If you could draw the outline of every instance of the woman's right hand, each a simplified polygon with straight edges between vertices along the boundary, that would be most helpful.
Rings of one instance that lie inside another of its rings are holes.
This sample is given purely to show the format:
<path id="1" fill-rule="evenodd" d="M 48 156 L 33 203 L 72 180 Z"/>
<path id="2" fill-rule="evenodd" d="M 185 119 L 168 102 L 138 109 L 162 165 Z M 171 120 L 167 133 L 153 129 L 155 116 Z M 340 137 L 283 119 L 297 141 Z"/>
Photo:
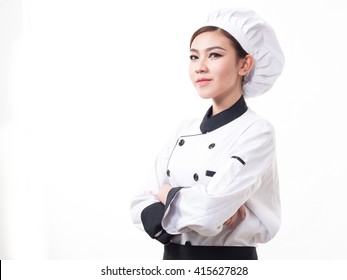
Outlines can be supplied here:
<path id="1" fill-rule="evenodd" d="M 225 225 L 229 227 L 232 227 L 239 219 L 244 220 L 246 216 L 245 207 L 243 204 L 234 215 L 230 217 L 227 221 L 224 222 L 224 226 Z"/>

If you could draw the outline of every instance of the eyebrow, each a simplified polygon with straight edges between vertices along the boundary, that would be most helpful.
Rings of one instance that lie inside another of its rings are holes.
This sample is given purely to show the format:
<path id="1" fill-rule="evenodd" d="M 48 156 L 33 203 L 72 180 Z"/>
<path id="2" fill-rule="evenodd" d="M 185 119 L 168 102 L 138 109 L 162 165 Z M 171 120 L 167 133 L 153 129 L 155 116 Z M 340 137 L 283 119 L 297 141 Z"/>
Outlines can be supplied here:
<path id="1" fill-rule="evenodd" d="M 214 47 L 210 47 L 204 50 L 206 51 L 210 51 L 215 49 L 219 49 L 224 51 L 228 51 L 227 50 L 221 47 L 217 46 L 212 46 Z M 196 49 L 190 49 L 191 52 L 198 52 L 196 53 L 200 52 Z"/>

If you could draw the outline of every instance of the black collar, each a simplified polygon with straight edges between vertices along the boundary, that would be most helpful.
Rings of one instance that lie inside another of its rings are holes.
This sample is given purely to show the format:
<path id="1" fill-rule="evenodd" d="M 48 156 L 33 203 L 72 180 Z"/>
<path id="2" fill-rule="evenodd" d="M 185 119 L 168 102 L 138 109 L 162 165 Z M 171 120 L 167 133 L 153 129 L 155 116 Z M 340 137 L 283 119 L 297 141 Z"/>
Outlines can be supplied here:
<path id="1" fill-rule="evenodd" d="M 248 108 L 244 98 L 242 95 L 239 100 L 233 105 L 229 108 L 211 117 L 212 113 L 212 106 L 210 107 L 205 115 L 201 124 L 200 127 L 201 132 L 204 133 L 210 132 L 221 127 L 222 126 L 236 119 L 246 112 Z"/>

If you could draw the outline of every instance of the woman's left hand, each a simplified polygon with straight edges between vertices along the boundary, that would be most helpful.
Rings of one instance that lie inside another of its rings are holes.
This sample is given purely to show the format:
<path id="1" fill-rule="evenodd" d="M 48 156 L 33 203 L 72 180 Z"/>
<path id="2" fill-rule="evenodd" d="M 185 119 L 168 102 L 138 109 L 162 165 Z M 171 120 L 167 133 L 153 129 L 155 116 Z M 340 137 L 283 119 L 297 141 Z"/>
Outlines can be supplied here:
<path id="1" fill-rule="evenodd" d="M 172 186 L 168 184 L 165 184 L 160 187 L 158 192 L 156 196 L 158 200 L 164 204 L 165 205 L 167 197 L 167 196 L 169 192 L 172 188 Z"/>
<path id="2" fill-rule="evenodd" d="M 236 223 L 239 219 L 244 220 L 246 216 L 245 207 L 246 206 L 242 205 L 235 214 L 228 219 L 224 224 L 225 225 L 231 227 Z"/>

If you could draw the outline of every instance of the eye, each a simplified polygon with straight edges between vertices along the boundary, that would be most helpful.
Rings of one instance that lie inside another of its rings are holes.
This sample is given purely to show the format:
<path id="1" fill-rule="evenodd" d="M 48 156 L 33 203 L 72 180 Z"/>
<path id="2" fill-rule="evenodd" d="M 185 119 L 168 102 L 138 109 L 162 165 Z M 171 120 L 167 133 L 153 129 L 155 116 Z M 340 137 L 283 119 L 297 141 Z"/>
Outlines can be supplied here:
<path id="1" fill-rule="evenodd" d="M 198 59 L 198 56 L 194 55 L 190 55 L 190 60 L 193 61 Z"/>
<path id="2" fill-rule="evenodd" d="M 217 58 L 222 57 L 222 55 L 218 53 L 211 53 L 209 56 L 209 58 Z"/>

